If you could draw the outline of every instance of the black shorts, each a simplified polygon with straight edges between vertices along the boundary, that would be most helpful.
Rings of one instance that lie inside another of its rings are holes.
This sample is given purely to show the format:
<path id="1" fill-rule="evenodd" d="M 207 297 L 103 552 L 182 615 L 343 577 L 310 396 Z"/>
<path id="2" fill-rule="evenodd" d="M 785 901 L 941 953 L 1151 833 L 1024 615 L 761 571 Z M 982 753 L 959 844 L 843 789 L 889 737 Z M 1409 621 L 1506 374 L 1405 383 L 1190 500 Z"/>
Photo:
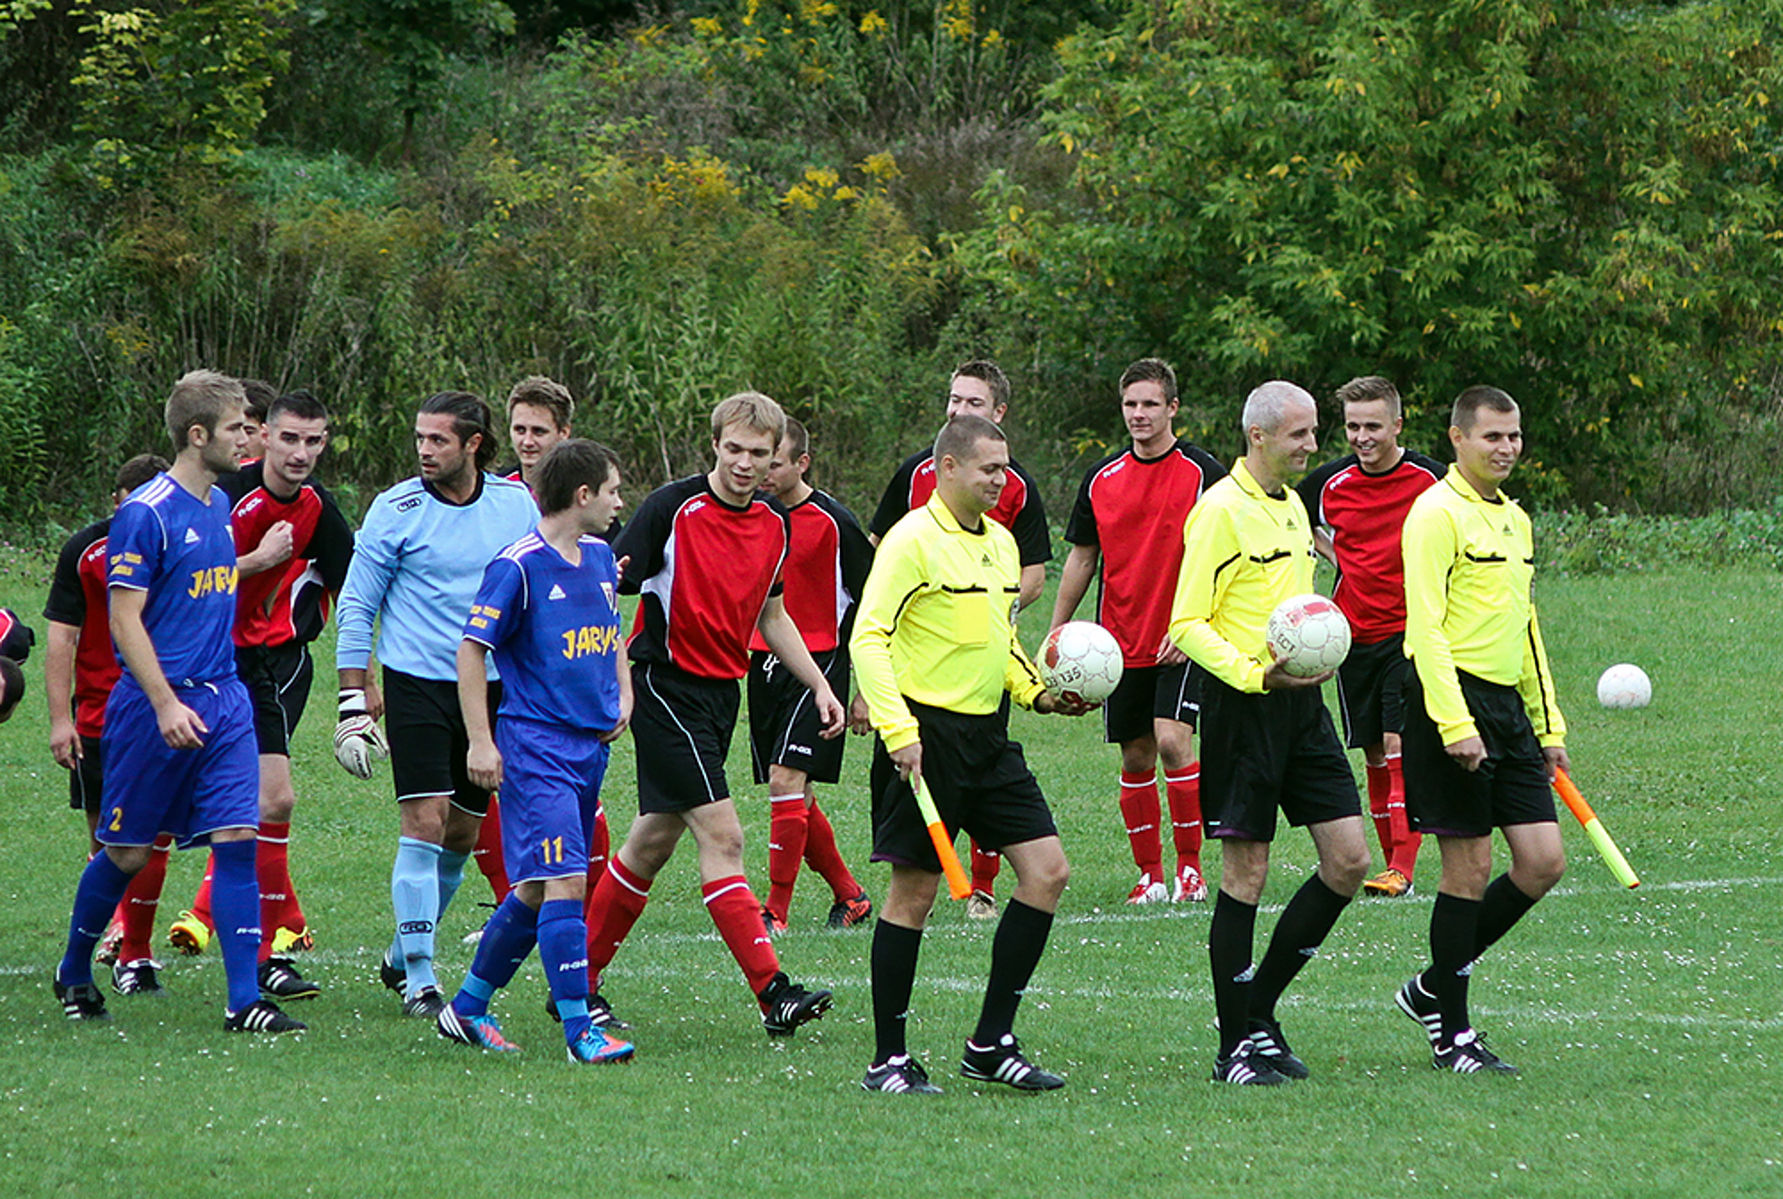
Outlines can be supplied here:
<path id="1" fill-rule="evenodd" d="M 1460 688 L 1488 754 L 1478 771 L 1467 771 L 1446 752 L 1440 731 L 1426 710 L 1421 683 L 1413 670 L 1405 680 L 1405 717 L 1402 746 L 1407 816 L 1413 829 L 1437 836 L 1488 837 L 1495 826 L 1550 822 L 1557 820 L 1546 760 L 1529 720 L 1521 695 L 1514 686 L 1491 683 L 1458 670 Z"/>
<path id="2" fill-rule="evenodd" d="M 1345 731 L 1345 744 L 1351 748 L 1364 748 L 1381 744 L 1386 733 L 1401 733 L 1403 726 L 1403 685 L 1411 666 L 1403 651 L 1404 636 L 1400 632 L 1376 643 L 1354 643 L 1337 673 L 1339 705 Z"/>
<path id="3" fill-rule="evenodd" d="M 1204 676 L 1200 718 L 1201 804 L 1207 835 L 1265 842 L 1273 840 L 1278 809 L 1295 828 L 1361 814 L 1360 802 L 1352 771 L 1318 687 L 1286 689 L 1258 694 L 1239 692 L 1212 675 Z"/>
<path id="4" fill-rule="evenodd" d="M 467 772 L 468 737 L 459 704 L 456 683 L 416 677 L 384 667 L 385 729 L 390 751 L 395 794 L 398 802 L 445 794 L 453 806 L 480 817 L 487 812 L 490 792 L 470 782 Z M 500 702 L 500 683 L 490 682 L 488 704 L 492 725 Z"/>
<path id="5" fill-rule="evenodd" d="M 103 781 L 102 738 L 79 735 L 82 755 L 75 769 L 70 772 L 70 808 L 97 816 L 101 808 Z"/>
<path id="6" fill-rule="evenodd" d="M 812 782 L 835 783 L 840 777 L 845 737 L 822 738 L 822 722 L 812 694 L 774 655 L 760 651 L 752 653 L 747 685 L 753 777 L 756 784 L 767 784 L 769 767 L 776 765 L 804 772 Z M 846 651 L 840 648 L 812 655 L 836 695 L 846 703 L 850 680 L 850 663 Z"/>
<path id="7" fill-rule="evenodd" d="M 258 754 L 290 757 L 290 741 L 305 709 L 313 678 L 313 661 L 306 645 L 294 641 L 275 646 L 236 646 L 235 653 L 237 672 L 248 691 L 253 710 Z"/>
<path id="8" fill-rule="evenodd" d="M 1105 740 L 1112 745 L 1154 735 L 1154 719 L 1174 720 L 1194 727 L 1199 714 L 1202 671 L 1191 663 L 1125 668 L 1119 683 L 1104 705 Z"/>
<path id="9" fill-rule="evenodd" d="M 1008 740 L 1006 714 L 966 715 L 905 700 L 919 726 L 923 776 L 950 838 L 963 828 L 982 849 L 1000 852 L 1010 846 L 1058 834 L 1052 815 L 1018 743 Z M 876 739 L 872 777 L 873 859 L 939 873 L 941 865 L 909 783 L 899 778 L 882 742 Z"/>
<path id="10" fill-rule="evenodd" d="M 725 766 L 738 712 L 741 692 L 735 680 L 697 677 L 670 664 L 632 663 L 634 707 L 631 723 L 641 813 L 678 813 L 730 798 Z"/>

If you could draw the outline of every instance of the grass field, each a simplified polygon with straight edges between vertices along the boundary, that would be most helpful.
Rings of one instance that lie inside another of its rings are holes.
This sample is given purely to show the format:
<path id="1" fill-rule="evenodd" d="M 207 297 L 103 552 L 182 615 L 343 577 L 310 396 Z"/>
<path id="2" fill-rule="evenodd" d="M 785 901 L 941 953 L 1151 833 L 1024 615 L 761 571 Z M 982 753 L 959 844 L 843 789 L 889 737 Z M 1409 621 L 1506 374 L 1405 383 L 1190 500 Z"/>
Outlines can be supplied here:
<path id="1" fill-rule="evenodd" d="M 312 1025 L 305 1037 L 258 1041 L 221 1032 L 221 960 L 164 958 L 167 998 L 111 998 L 112 1024 L 68 1025 L 49 995 L 85 836 L 47 749 L 40 674 L 20 715 L 0 732 L 0 1121 L 7 1189 L 16 1193 L 505 1194 L 607 1191 L 631 1195 L 1361 1195 L 1582 1196 L 1783 1194 L 1776 1072 L 1783 1064 L 1783 813 L 1773 686 L 1783 663 L 1768 620 L 1779 594 L 1776 573 L 1543 579 L 1540 595 L 1578 780 L 1644 880 L 1638 892 L 1620 890 L 1568 817 L 1569 875 L 1475 973 L 1474 1018 L 1522 1073 L 1512 1080 L 1436 1075 L 1418 1029 L 1391 1007 L 1392 991 L 1423 958 L 1436 851 L 1427 847 L 1412 899 L 1357 902 L 1284 1002 L 1283 1019 L 1314 1079 L 1273 1091 L 1218 1089 L 1206 1080 L 1215 1045 L 1205 946 L 1208 906 L 1125 908 L 1133 873 L 1112 796 L 1117 759 L 1092 723 L 1017 714 L 1015 727 L 1054 806 L 1076 872 L 1018 1028 L 1034 1058 L 1070 1078 L 1056 1095 L 981 1094 L 957 1075 L 957 1053 L 976 1013 L 991 932 L 946 904 L 925 940 L 910 1040 L 948 1094 L 932 1101 L 863 1094 L 856 1084 L 871 1051 L 866 932 L 826 933 L 827 892 L 807 875 L 779 950 L 794 977 L 835 988 L 835 1011 L 788 1043 L 768 1043 L 739 975 L 702 912 L 691 851 L 671 863 L 605 988 L 635 1025 L 638 1059 L 628 1067 L 572 1069 L 546 1016 L 536 958 L 496 1008 L 523 1055 L 484 1057 L 401 1017 L 374 972 L 390 930 L 388 883 L 394 827 L 386 778 L 358 785 L 329 760 L 330 688 L 321 685 L 299 740 L 295 871 L 319 944 L 302 965 L 327 991 L 294 1010 Z M 884 872 L 866 864 L 865 745 L 855 743 L 846 780 L 826 801 L 848 854 L 877 900 Z M 1651 709 L 1605 713 L 1592 698 L 1597 672 L 1620 659 L 1642 663 L 1656 684 Z M 765 885 L 766 803 L 739 741 L 731 766 L 749 836 L 750 874 Z M 454 984 L 470 959 L 457 937 L 481 921 L 487 889 L 474 873 L 446 921 L 441 975 Z M 1313 866 L 1308 839 L 1296 831 L 1279 840 L 1262 928 Z M 36 617 L 48 566 L 15 563 L 0 578 L 0 600 Z M 162 927 L 186 904 L 203 866 L 200 854 L 182 854 L 170 870 Z M 608 805 L 622 829 L 634 796 L 629 748 L 609 774 Z M 1030 644 L 1050 600 L 1030 609 Z"/>

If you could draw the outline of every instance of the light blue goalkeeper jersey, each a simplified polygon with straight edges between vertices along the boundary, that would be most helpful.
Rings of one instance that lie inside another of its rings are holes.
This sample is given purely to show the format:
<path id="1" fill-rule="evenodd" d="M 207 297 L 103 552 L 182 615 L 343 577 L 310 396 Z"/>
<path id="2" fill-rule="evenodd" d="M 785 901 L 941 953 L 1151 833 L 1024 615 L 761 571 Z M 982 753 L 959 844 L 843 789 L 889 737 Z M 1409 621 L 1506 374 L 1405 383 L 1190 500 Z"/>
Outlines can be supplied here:
<path id="1" fill-rule="evenodd" d="M 537 525 L 538 508 L 525 484 L 482 473 L 477 491 L 464 504 L 452 504 L 418 477 L 403 482 L 376 496 L 355 539 L 355 553 L 337 604 L 337 669 L 366 668 L 373 645 L 373 624 L 377 621 L 377 656 L 385 666 L 416 677 L 439 681 L 456 680 L 456 651 L 487 563 Z"/>

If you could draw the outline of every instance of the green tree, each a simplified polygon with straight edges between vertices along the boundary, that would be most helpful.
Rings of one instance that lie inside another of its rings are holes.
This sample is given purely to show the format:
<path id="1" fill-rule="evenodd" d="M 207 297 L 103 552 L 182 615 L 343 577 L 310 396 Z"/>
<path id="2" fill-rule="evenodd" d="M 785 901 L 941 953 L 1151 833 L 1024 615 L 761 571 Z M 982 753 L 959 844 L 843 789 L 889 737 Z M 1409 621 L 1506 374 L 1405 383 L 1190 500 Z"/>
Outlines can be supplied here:
<path id="1" fill-rule="evenodd" d="M 1065 396 L 1103 395 L 1124 361 L 1143 352 L 1175 358 L 1190 391 L 1217 403 L 1223 430 L 1232 400 L 1260 379 L 1285 375 L 1326 394 L 1355 373 L 1386 373 L 1413 399 L 1417 434 L 1433 442 L 1449 398 L 1470 381 L 1493 381 L 1522 398 L 1532 438 L 1530 485 L 1538 494 L 1661 504 L 1667 498 L 1649 472 L 1668 439 L 1715 436 L 1724 404 L 1758 406 L 1783 339 L 1774 286 L 1783 275 L 1783 130 L 1776 116 L 1783 3 L 1630 3 L 1611 8 L 1581 0 L 1383 0 L 1343 5 L 1254 0 L 1135 0 L 1117 29 L 1083 32 L 1061 45 L 1062 75 L 1045 96 L 1049 135 L 1075 162 L 1074 202 L 1046 206 L 1007 186 L 984 194 L 995 225 L 963 245 L 991 314 Z M 1062 424 L 1088 420 L 1067 398 Z"/>

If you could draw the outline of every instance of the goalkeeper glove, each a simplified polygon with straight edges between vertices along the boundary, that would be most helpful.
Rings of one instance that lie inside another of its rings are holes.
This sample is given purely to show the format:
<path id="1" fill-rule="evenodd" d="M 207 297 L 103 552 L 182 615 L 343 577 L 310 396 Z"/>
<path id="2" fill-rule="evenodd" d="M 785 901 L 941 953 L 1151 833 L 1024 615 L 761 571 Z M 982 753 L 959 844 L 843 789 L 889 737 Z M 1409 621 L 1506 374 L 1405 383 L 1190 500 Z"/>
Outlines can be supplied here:
<path id="1" fill-rule="evenodd" d="M 371 779 L 373 759 L 389 759 L 388 747 L 376 723 L 367 711 L 363 689 L 343 689 L 339 693 L 339 720 L 334 735 L 334 751 L 336 759 L 347 772 L 360 779 Z"/>

